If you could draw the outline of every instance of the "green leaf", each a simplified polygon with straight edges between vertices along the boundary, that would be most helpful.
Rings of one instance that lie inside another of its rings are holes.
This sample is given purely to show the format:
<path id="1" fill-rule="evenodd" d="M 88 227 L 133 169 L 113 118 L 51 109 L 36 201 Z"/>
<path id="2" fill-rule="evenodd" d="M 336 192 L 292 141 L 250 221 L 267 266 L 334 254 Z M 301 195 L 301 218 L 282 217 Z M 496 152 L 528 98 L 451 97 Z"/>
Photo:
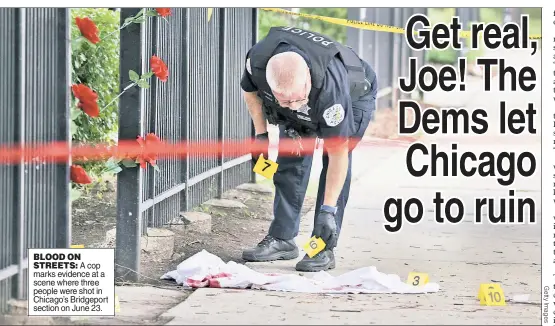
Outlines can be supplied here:
<path id="1" fill-rule="evenodd" d="M 70 113 L 71 115 L 71 120 L 75 120 L 81 115 L 82 111 L 80 109 L 72 108 L 71 109 Z"/>
<path id="2" fill-rule="evenodd" d="M 138 80 L 137 83 L 138 86 L 144 88 L 148 88 L 151 86 L 148 84 L 149 83 L 143 80 Z"/>
<path id="3" fill-rule="evenodd" d="M 129 23 L 135 19 L 135 17 L 129 17 L 124 20 L 124 24 L 128 24 Z"/>
<path id="4" fill-rule="evenodd" d="M 149 10 L 145 12 L 146 16 L 157 16 L 158 14 L 156 10 Z"/>
<path id="5" fill-rule="evenodd" d="M 141 24 L 139 23 L 144 23 L 146 21 L 146 17 L 142 16 L 140 17 L 139 17 L 135 19 L 134 18 L 134 23 Z"/>
<path id="6" fill-rule="evenodd" d="M 82 194 L 80 190 L 72 187 L 71 189 L 70 187 L 70 201 L 72 202 L 80 198 Z"/>
<path id="7" fill-rule="evenodd" d="M 121 162 L 125 167 L 130 168 L 132 168 L 137 166 L 137 163 L 134 161 L 129 159 L 125 159 Z"/>
<path id="8" fill-rule="evenodd" d="M 116 165 L 120 163 L 123 160 L 121 159 L 117 159 L 113 157 L 111 157 L 111 159 L 110 157 L 106 163 L 107 164 L 116 164 Z"/>
<path id="9" fill-rule="evenodd" d="M 143 74 L 140 79 L 145 80 L 153 76 L 154 73 L 151 71 L 148 72 Z"/>
<path id="10" fill-rule="evenodd" d="M 77 133 L 78 129 L 78 127 L 76 123 L 72 120 L 70 123 L 70 131 L 71 135 L 73 135 Z"/>
<path id="11" fill-rule="evenodd" d="M 129 70 L 129 76 L 130 80 L 134 82 L 138 82 L 140 77 L 139 76 L 135 71 L 131 70 Z"/>
<path id="12" fill-rule="evenodd" d="M 160 172 L 161 171 L 158 165 L 152 165 L 154 169 L 156 172 Z"/>
<path id="13" fill-rule="evenodd" d="M 138 12 L 133 18 L 137 18 L 142 16 L 144 12 L 145 13 L 147 12 L 146 8 L 144 8 Z"/>
<path id="14" fill-rule="evenodd" d="M 122 171 L 122 168 L 118 165 L 116 165 L 110 168 L 105 170 L 104 173 L 116 174 Z"/>

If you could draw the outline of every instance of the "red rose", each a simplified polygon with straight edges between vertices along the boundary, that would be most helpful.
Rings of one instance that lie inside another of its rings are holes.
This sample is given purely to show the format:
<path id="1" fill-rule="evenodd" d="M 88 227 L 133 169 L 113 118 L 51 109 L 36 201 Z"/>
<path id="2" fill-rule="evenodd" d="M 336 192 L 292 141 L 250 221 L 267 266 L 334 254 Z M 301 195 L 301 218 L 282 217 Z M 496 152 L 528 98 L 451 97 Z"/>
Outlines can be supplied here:
<path id="1" fill-rule="evenodd" d="M 99 43 L 100 39 L 98 35 L 99 31 L 97 27 L 93 21 L 87 17 L 83 18 L 77 17 L 75 19 L 76 24 L 80 31 L 83 36 L 92 43 L 94 44 Z"/>
<path id="2" fill-rule="evenodd" d="M 137 161 L 139 161 L 141 168 L 146 168 L 146 163 L 150 163 L 152 166 L 156 166 L 157 154 L 149 152 L 156 148 L 156 146 L 161 144 L 160 138 L 153 133 L 148 133 L 144 138 L 140 136 L 137 137 L 137 141 L 143 149 L 143 153 L 137 157 Z M 148 146 L 148 149 L 145 153 L 145 147 Z"/>
<path id="3" fill-rule="evenodd" d="M 90 88 L 83 84 L 72 84 L 72 90 L 73 94 L 79 101 L 78 107 L 82 109 L 85 113 L 91 117 L 98 117 L 100 111 L 97 103 L 98 95 Z"/>
<path id="4" fill-rule="evenodd" d="M 163 17 L 170 16 L 171 14 L 171 9 L 169 8 L 156 8 L 157 13 L 161 16 Z"/>
<path id="5" fill-rule="evenodd" d="M 70 177 L 72 182 L 79 184 L 89 184 L 93 181 L 92 180 L 88 175 L 84 169 L 84 168 L 78 165 L 72 165 L 70 171 Z"/>
<path id="6" fill-rule="evenodd" d="M 169 74 L 168 69 L 165 63 L 158 57 L 154 55 L 153 55 L 150 60 L 150 64 L 152 72 L 161 80 L 159 81 L 165 82 L 167 81 Z"/>

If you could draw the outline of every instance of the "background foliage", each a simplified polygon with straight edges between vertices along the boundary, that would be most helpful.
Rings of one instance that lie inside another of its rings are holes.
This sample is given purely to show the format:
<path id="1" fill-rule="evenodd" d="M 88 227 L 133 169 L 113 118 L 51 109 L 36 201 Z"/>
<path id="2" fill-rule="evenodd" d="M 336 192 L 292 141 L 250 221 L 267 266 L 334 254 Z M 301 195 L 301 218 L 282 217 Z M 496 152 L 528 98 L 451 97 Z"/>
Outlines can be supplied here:
<path id="1" fill-rule="evenodd" d="M 101 41 L 95 45 L 85 41 L 72 44 L 72 83 L 84 83 L 98 94 L 98 103 L 101 110 L 98 118 L 91 118 L 75 109 L 72 115 L 73 120 L 72 133 L 73 142 L 115 142 L 118 128 L 118 100 L 106 108 L 103 107 L 119 94 L 119 54 L 120 46 L 119 39 L 120 13 L 104 8 L 76 8 L 71 10 L 72 20 L 71 34 L 73 39 L 79 38 L 80 34 L 79 30 L 75 24 L 75 17 L 89 17 L 97 26 L 100 32 Z M 104 163 L 83 163 L 84 168 L 92 175 L 99 176 L 104 168 Z"/>
<path id="2" fill-rule="evenodd" d="M 77 109 L 73 109 L 72 120 L 73 118 L 72 133 L 74 142 L 115 142 L 117 138 L 118 124 L 118 101 L 114 101 L 109 107 L 103 107 L 119 94 L 119 44 L 120 12 L 101 8 L 76 8 L 71 10 L 72 20 L 72 39 L 78 38 L 81 34 L 75 24 L 75 17 L 88 17 L 95 22 L 100 31 L 101 42 L 96 45 L 85 42 L 74 43 L 72 47 L 72 83 L 83 83 L 92 88 L 98 95 L 98 101 L 101 112 L 98 118 L 90 118 Z M 272 26 L 293 26 L 318 32 L 326 35 L 342 43 L 346 42 L 347 27 L 332 24 L 321 21 L 259 10 L 259 31 L 258 40 L 264 38 Z M 338 18 L 347 18 L 347 8 L 300 8 L 298 12 Z M 449 49 L 444 51 L 427 51 L 428 61 L 447 64 L 456 62 L 458 52 Z M 428 15 L 432 23 L 441 22 L 448 22 L 455 13 L 455 8 L 429 8 Z M 541 34 L 541 8 L 521 8 L 521 12 L 530 15 L 530 34 Z M 480 21 L 503 23 L 504 8 L 480 8 Z M 94 179 L 99 179 L 102 175 L 105 165 L 101 163 L 86 163 L 82 165 Z M 470 59 L 480 55 L 482 50 L 474 50 L 465 54 Z"/>
<path id="3" fill-rule="evenodd" d="M 347 27 L 345 27 L 328 23 L 318 20 L 313 20 L 301 17 L 281 14 L 262 10 L 259 10 L 259 32 L 258 39 L 260 40 L 265 37 L 271 27 L 276 26 L 292 26 L 313 31 L 319 33 L 326 35 L 339 42 L 342 43 L 346 42 L 346 37 Z M 338 18 L 347 18 L 347 8 L 300 8 L 300 13 L 310 14 Z"/>

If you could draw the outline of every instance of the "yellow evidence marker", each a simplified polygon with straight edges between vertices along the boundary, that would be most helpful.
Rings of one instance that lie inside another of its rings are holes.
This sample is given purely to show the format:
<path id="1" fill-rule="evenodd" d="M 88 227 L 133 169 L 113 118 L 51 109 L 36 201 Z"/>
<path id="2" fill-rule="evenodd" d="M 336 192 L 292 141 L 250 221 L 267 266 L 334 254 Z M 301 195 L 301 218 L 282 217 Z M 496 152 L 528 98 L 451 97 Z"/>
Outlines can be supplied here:
<path id="1" fill-rule="evenodd" d="M 83 244 L 79 245 L 72 245 L 69 247 L 75 249 L 80 248 L 85 248 Z"/>
<path id="2" fill-rule="evenodd" d="M 311 259 L 313 257 L 324 249 L 326 245 L 324 241 L 320 238 L 316 238 L 314 235 L 304 246 L 303 249 Z"/>
<path id="3" fill-rule="evenodd" d="M 277 172 L 278 164 L 268 159 L 269 160 L 264 159 L 264 157 L 261 153 L 258 160 L 253 169 L 253 173 L 254 172 L 263 176 L 268 179 L 272 179 L 274 174 Z"/>
<path id="4" fill-rule="evenodd" d="M 505 296 L 500 284 L 496 283 L 490 283 L 488 284 L 481 284 L 479 289 L 478 298 L 480 301 L 480 305 L 493 306 L 506 306 Z"/>
<path id="5" fill-rule="evenodd" d="M 120 312 L 120 304 L 118 295 L 116 293 L 115 298 L 115 312 L 118 313 Z"/>
<path id="6" fill-rule="evenodd" d="M 410 272 L 407 279 L 407 283 L 414 286 L 422 286 L 428 283 L 429 279 L 429 278 L 428 274 L 424 273 L 414 272 Z"/>

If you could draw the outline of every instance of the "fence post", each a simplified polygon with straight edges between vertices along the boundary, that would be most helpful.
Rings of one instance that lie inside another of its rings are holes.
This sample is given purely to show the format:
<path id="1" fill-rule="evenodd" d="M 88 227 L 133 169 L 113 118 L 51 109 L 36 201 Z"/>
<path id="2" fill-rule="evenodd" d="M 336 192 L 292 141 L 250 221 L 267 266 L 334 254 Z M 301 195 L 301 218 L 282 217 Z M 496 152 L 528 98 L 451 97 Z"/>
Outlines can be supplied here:
<path id="1" fill-rule="evenodd" d="M 58 8 L 59 19 L 58 30 L 58 67 L 64 75 L 66 80 L 60 81 L 65 87 L 60 87 L 58 93 L 60 98 L 60 102 L 65 104 L 63 108 L 60 107 L 57 113 L 60 121 L 59 125 L 61 138 L 68 143 L 67 147 L 71 147 L 71 138 L 70 123 L 71 115 L 70 111 L 71 99 L 69 88 L 71 84 L 71 31 L 70 8 Z M 60 189 L 57 195 L 57 200 L 61 203 L 57 216 L 57 226 L 56 247 L 61 248 L 69 248 L 72 234 L 70 190 L 71 190 L 70 179 L 70 173 L 69 173 L 71 161 L 69 159 L 66 163 L 58 164 L 59 173 L 57 183 Z"/>
<path id="2" fill-rule="evenodd" d="M 227 10 L 224 8 L 220 8 L 220 20 L 219 25 L 220 29 L 219 34 L 220 39 L 219 42 L 220 59 L 218 80 L 219 84 L 218 105 L 218 145 L 220 149 L 218 156 L 219 165 L 221 169 L 219 173 L 219 180 L 217 192 L 217 197 L 222 198 L 224 187 L 224 171 L 223 167 L 224 163 L 224 152 L 225 148 L 224 144 L 225 134 L 226 109 L 226 94 L 227 89 L 226 82 L 227 60 L 227 27 L 226 14 Z"/>
<path id="3" fill-rule="evenodd" d="M 17 175 L 15 187 L 17 195 L 15 197 L 16 200 L 15 205 L 17 214 L 13 226 L 13 245 L 12 260 L 18 267 L 17 281 L 12 284 L 12 295 L 19 299 L 23 298 L 24 291 L 23 280 L 24 282 L 23 262 L 25 254 L 24 250 L 25 244 L 24 240 L 26 231 L 25 207 L 25 203 L 27 199 L 25 195 L 25 163 L 22 159 L 16 169 L 16 176 Z M 25 109 L 26 105 L 25 101 L 26 69 L 26 15 L 27 8 L 17 8 L 17 19 L 18 37 L 17 44 L 17 75 L 16 98 L 17 108 L 16 112 L 17 130 L 15 139 L 21 148 L 25 147 Z"/>
<path id="4" fill-rule="evenodd" d="M 395 112 L 397 109 L 397 102 L 399 98 L 398 80 L 399 74 L 399 64 L 400 60 L 399 56 L 401 52 L 402 42 L 400 34 L 394 33 L 393 36 L 393 51 L 391 61 L 392 69 L 391 88 L 392 92 L 391 97 L 391 107 Z M 397 26 L 402 25 L 401 18 L 401 8 L 393 8 L 392 19 L 393 17 L 393 26 Z"/>
<path id="5" fill-rule="evenodd" d="M 118 174 L 117 183 L 117 206 L 116 257 L 116 268 L 115 275 L 117 279 L 133 281 L 137 281 L 140 264 L 141 216 L 140 207 L 142 191 L 142 174 L 139 167 L 125 168 Z M 130 69 L 140 74 L 142 70 L 142 53 L 143 35 L 142 31 L 144 24 L 131 24 L 126 28 L 120 31 L 120 92 L 126 87 L 129 79 L 128 74 Z M 119 135 L 118 140 L 133 140 L 142 133 L 142 92 L 140 88 L 132 87 L 119 98 Z M 122 8 L 120 21 L 122 25 L 126 17 L 135 16 L 142 8 Z"/>
<path id="6" fill-rule="evenodd" d="M 400 71 L 399 76 L 404 77 L 408 77 L 408 72 L 409 68 L 408 66 L 410 49 L 408 45 L 405 41 L 405 34 L 400 34 L 399 37 L 401 40 L 401 50 L 400 57 L 398 61 L 400 65 Z M 406 23 L 411 15 L 411 8 L 401 8 L 401 18 L 399 22 L 399 26 L 404 28 Z M 402 92 L 399 89 L 398 94 L 400 99 L 406 99 L 410 97 L 410 94 Z M 398 79 L 394 83 L 398 88 Z"/>
<path id="7" fill-rule="evenodd" d="M 252 12 L 252 43 L 253 47 L 257 42 L 258 38 L 258 9 L 253 7 Z M 256 183 L 256 173 L 251 170 L 251 183 Z M 251 135 L 253 139 L 255 136 L 255 130 L 254 125 L 251 121 Z M 252 168 L 255 166 L 251 166 Z"/>
<path id="8" fill-rule="evenodd" d="M 183 8 L 184 12 L 184 22 L 182 25 L 182 37 L 181 37 L 183 65 L 182 64 L 183 88 L 183 94 L 181 98 L 181 106 L 182 110 L 181 115 L 181 140 L 189 141 L 189 131 L 190 109 L 188 100 L 190 95 L 190 86 L 191 80 L 189 70 L 190 54 L 189 56 L 190 39 L 189 35 L 190 31 L 190 8 Z M 190 165 L 189 156 L 188 152 L 182 162 L 182 166 L 181 179 L 184 184 L 185 182 L 185 187 L 180 205 L 180 210 L 186 213 L 189 209 L 189 175 Z"/>

